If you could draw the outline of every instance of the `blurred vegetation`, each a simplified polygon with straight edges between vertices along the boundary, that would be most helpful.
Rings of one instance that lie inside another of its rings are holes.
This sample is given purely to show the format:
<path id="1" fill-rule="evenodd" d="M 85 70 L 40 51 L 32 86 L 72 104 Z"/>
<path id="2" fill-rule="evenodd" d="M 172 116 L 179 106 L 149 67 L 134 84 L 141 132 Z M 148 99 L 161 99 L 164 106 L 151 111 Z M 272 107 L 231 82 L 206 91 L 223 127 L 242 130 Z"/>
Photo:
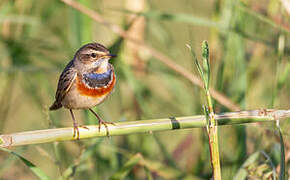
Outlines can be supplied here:
<path id="1" fill-rule="evenodd" d="M 48 106 L 53 102 L 58 78 L 64 67 L 73 56 L 75 51 L 83 44 L 94 41 L 103 44 L 119 57 L 111 61 L 114 64 L 118 80 L 114 93 L 101 105 L 95 108 L 106 121 L 121 121 L 202 114 L 205 97 L 201 90 L 176 73 L 157 61 L 145 50 L 124 40 L 105 27 L 59 1 L 13 0 L 0 0 L 0 124 L 1 134 L 5 133 L 55 127 L 72 126 L 72 121 L 68 111 L 63 109 L 55 112 L 48 112 Z M 100 13 L 106 20 L 118 24 L 128 30 L 128 34 L 134 36 L 169 56 L 178 64 L 197 74 L 192 58 L 185 44 L 191 44 L 199 58 L 201 42 L 205 39 L 209 41 L 212 72 L 211 86 L 223 93 L 243 109 L 275 108 L 290 109 L 290 97 L 290 34 L 289 7 L 281 0 L 239 0 L 194 1 L 184 0 L 177 1 L 171 0 L 125 0 L 121 1 L 87 0 L 79 0 L 82 4 Z M 90 139 L 77 142 L 68 142 L 20 147 L 13 150 L 30 161 L 51 179 L 151 179 L 209 179 L 211 175 L 207 137 L 204 129 L 192 129 L 149 134 L 142 134 L 100 139 Z M 243 126 L 228 126 L 219 128 L 220 153 L 223 179 L 255 179 L 268 178 L 278 174 L 280 167 L 280 149 L 279 134 L 272 123 Z M 38 179 L 28 168 L 13 156 L 1 151 L 0 158 L 0 179 Z M 290 127 L 289 120 L 281 121 L 282 132 L 285 144 L 286 174 L 290 175 L 290 140 L 288 131 Z M 78 121 L 82 124 L 96 124 L 97 120 L 87 111 L 76 111 Z M 215 112 L 225 112 L 229 110 L 215 101 Z"/>

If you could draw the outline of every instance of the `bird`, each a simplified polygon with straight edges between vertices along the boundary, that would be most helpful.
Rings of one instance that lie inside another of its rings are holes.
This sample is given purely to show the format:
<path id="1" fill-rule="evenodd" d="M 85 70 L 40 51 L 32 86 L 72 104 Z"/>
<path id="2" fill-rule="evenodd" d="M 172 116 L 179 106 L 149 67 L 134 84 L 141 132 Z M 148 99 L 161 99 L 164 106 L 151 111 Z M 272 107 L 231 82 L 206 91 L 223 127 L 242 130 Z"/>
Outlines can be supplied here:
<path id="1" fill-rule="evenodd" d="M 107 124 L 111 124 L 114 125 L 114 123 L 105 121 L 91 108 L 100 104 L 111 94 L 114 89 L 116 82 L 116 77 L 113 65 L 109 63 L 109 60 L 114 57 L 116 57 L 116 55 L 110 53 L 106 47 L 99 43 L 93 42 L 84 45 L 78 49 L 73 58 L 66 66 L 60 76 L 59 79 L 55 96 L 55 101 L 49 108 L 50 111 L 57 110 L 63 107 L 69 110 L 73 121 L 73 138 L 79 139 L 79 127 L 78 123 L 75 118 L 73 110 L 80 109 L 87 109 L 95 115 L 98 120 L 99 124 L 98 128 L 100 132 L 101 124 L 105 126 L 107 132 L 107 136 L 109 136 L 109 132 Z"/>

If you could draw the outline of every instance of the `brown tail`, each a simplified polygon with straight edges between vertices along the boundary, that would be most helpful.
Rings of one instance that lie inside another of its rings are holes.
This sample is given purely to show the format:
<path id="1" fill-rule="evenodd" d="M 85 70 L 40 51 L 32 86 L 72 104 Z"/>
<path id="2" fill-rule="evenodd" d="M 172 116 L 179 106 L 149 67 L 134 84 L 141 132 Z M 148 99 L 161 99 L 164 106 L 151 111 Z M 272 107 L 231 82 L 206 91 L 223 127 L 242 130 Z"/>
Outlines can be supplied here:
<path id="1" fill-rule="evenodd" d="M 57 102 L 56 100 L 50 107 L 49 109 L 50 111 L 55 110 L 56 110 L 62 107 L 62 104 Z"/>

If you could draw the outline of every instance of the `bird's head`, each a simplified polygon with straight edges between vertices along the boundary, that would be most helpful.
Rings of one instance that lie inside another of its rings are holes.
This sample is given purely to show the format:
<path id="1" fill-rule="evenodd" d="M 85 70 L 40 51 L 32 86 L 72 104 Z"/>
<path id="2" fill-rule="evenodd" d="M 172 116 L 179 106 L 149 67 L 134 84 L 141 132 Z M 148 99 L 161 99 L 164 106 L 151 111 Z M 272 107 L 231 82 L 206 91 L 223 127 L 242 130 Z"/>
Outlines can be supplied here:
<path id="1" fill-rule="evenodd" d="M 74 58 L 75 60 L 75 65 L 85 69 L 96 69 L 101 73 L 107 70 L 108 62 L 112 57 L 115 57 L 115 55 L 111 54 L 110 53 L 107 48 L 102 45 L 98 43 L 90 43 L 81 47 L 76 53 Z"/>

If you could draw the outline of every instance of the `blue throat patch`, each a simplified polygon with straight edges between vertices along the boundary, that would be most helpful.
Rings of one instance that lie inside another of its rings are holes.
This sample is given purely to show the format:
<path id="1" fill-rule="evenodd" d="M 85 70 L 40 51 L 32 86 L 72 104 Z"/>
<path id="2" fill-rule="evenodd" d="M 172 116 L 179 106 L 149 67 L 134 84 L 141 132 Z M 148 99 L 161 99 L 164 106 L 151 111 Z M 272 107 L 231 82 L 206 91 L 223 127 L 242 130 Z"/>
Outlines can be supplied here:
<path id="1" fill-rule="evenodd" d="M 112 69 L 109 69 L 107 72 L 99 74 L 97 73 L 91 73 L 83 74 L 83 80 L 89 87 L 94 88 L 99 88 L 105 86 L 109 84 L 112 78 Z"/>

